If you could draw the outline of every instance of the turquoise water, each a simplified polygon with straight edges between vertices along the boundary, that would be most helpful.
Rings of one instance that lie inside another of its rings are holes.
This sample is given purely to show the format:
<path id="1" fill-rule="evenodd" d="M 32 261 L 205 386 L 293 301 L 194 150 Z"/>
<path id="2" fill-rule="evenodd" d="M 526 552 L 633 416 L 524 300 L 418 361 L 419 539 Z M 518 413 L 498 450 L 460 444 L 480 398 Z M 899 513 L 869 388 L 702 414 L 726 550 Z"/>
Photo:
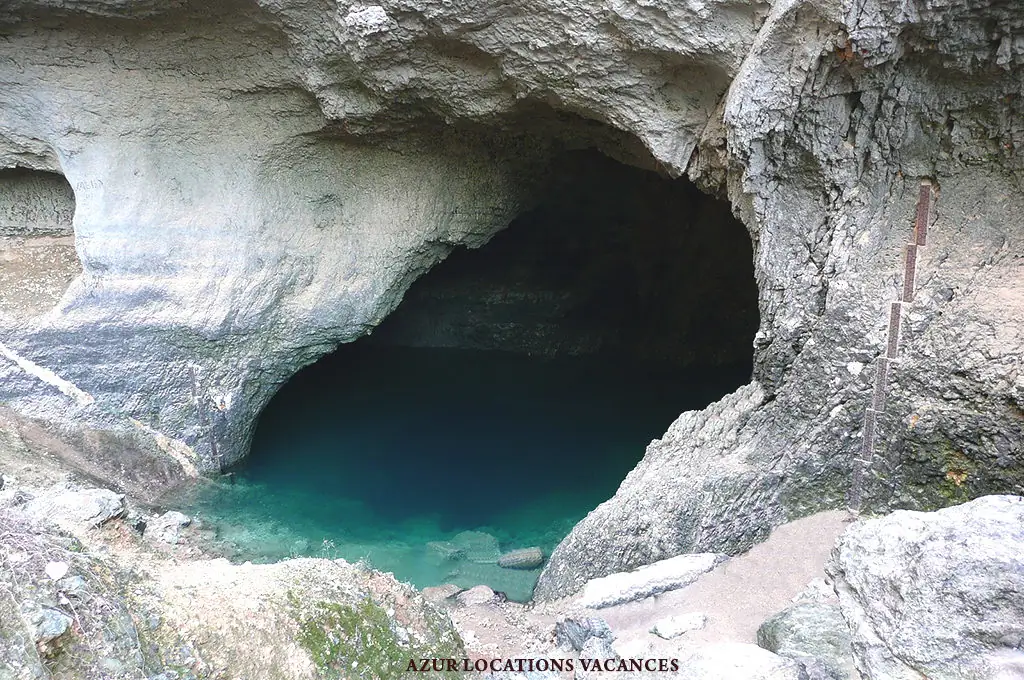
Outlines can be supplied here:
<path id="1" fill-rule="evenodd" d="M 746 371 L 719 372 L 712 378 L 691 373 L 668 374 L 594 359 L 530 357 L 507 353 L 457 350 L 362 347 L 356 343 L 300 372 L 282 388 L 261 415 L 250 456 L 230 478 L 198 490 L 187 509 L 214 527 L 236 560 L 266 561 L 301 555 L 336 557 L 365 562 L 420 587 L 450 582 L 466 587 L 484 582 L 518 600 L 528 600 L 539 571 L 506 570 L 494 564 L 494 540 L 501 551 L 539 545 L 547 555 L 586 513 L 611 496 L 652 439 L 659 437 L 681 411 L 702 407 L 746 380 Z M 469 559 L 451 559 L 451 540 L 464 547 L 467 541 L 490 543 L 482 553 L 469 551 Z M 493 536 L 457 535 L 468 530 Z"/>

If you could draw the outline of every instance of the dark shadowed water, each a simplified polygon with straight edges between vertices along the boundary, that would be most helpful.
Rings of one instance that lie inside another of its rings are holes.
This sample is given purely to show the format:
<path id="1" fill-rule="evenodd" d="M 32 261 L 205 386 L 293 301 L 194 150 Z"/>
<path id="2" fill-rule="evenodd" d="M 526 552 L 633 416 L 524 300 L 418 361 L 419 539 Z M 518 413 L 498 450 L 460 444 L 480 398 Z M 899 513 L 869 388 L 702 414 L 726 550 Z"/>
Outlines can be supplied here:
<path id="1" fill-rule="evenodd" d="M 360 346 L 357 342 L 299 373 L 281 389 L 261 416 L 250 457 L 234 471 L 235 484 L 218 483 L 197 497 L 191 510 L 216 525 L 222 538 L 233 545 L 237 559 L 270 560 L 293 555 L 322 555 L 366 562 L 421 587 L 450 582 L 467 587 L 482 581 L 518 600 L 528 599 L 539 572 L 502 569 L 494 564 L 447 559 L 429 542 L 448 541 L 465 529 L 487 532 L 499 542 L 501 551 L 539 545 L 547 555 L 585 513 L 611 496 L 652 439 L 657 438 L 682 411 L 706 405 L 747 380 L 747 369 L 716 372 L 713 378 L 692 373 L 669 374 L 587 358 L 533 358 L 511 353 Z"/>

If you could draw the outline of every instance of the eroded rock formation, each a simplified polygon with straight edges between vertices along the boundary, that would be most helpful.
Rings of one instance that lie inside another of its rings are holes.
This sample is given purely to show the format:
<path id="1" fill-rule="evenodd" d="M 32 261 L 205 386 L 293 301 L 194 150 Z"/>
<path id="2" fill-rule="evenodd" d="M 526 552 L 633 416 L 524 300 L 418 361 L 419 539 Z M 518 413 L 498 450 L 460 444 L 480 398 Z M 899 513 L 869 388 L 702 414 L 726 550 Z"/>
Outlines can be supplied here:
<path id="1" fill-rule="evenodd" d="M 256 417 L 280 383 L 320 355 L 367 332 L 395 308 L 409 284 L 459 244 L 480 245 L 536 199 L 551 156 L 563 150 L 593 147 L 621 161 L 674 176 L 686 173 L 703 189 L 727 197 L 751 234 L 762 321 L 754 345 L 754 382 L 702 412 L 683 414 L 610 500 L 585 519 L 553 554 L 537 594 L 549 598 L 578 589 L 587 579 L 689 551 L 737 552 L 788 518 L 844 504 L 873 378 L 872 363 L 884 350 L 889 301 L 896 299 L 919 183 L 930 178 L 941 191 L 929 239 L 918 260 L 918 282 L 878 434 L 886 465 L 874 466 L 865 492 L 868 506 L 932 507 L 993 491 L 1022 492 L 1024 431 L 1022 213 L 1021 171 L 1024 8 L 991 0 L 834 2 L 466 3 L 388 0 L 377 4 L 326 4 L 296 0 L 173 2 L 23 0 L 0 8 L 0 166 L 63 174 L 75 193 L 74 235 L 82 270 L 50 312 L 29 307 L 0 315 L 0 399 L 24 415 L 161 441 L 152 451 L 188 449 L 199 467 L 210 470 L 244 456 Z"/>
<path id="2" fill-rule="evenodd" d="M 988 496 L 960 506 L 931 513 L 899 511 L 883 518 L 860 522 L 849 529 L 840 540 L 827 567 L 840 598 L 842 613 L 850 627 L 858 670 L 867 678 L 1002 679 L 1018 677 L 1024 672 L 1024 528 L 1024 498 L 1013 496 Z"/>

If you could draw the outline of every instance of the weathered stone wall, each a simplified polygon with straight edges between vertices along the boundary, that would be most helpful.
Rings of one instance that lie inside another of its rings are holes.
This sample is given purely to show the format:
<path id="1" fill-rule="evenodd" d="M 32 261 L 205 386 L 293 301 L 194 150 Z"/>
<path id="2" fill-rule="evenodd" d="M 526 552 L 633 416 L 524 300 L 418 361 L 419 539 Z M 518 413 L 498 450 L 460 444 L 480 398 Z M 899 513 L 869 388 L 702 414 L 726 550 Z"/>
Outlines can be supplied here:
<path id="1" fill-rule="evenodd" d="M 529 203 L 550 145 L 593 146 L 619 159 L 676 176 L 688 171 L 699 186 L 727 196 L 752 235 L 761 323 L 754 345 L 755 382 L 701 413 L 684 414 L 610 499 L 583 521 L 556 551 L 538 589 L 545 598 L 568 592 L 587 578 L 690 550 L 741 550 L 787 518 L 843 503 L 872 383 L 868 365 L 883 351 L 889 301 L 898 294 L 902 257 L 921 178 L 934 179 L 941 192 L 883 422 L 878 449 L 896 462 L 870 483 L 869 504 L 933 505 L 987 492 L 1021 492 L 1022 448 L 1022 190 L 1024 7 L 992 0 L 829 2 L 739 2 L 435 2 L 325 5 L 308 0 L 143 3 L 51 0 L 8 3 L 0 11 L 0 165 L 60 171 L 76 191 L 76 244 L 84 270 L 55 310 L 25 323 L 1 319 L 0 339 L 11 351 L 69 382 L 60 383 L 0 358 L 0 398 L 24 414 L 120 427 L 126 415 L 191 447 L 205 468 L 243 456 L 256 416 L 280 382 L 339 343 L 359 337 L 391 312 L 410 283 L 458 244 L 482 244 Z"/>
<path id="2" fill-rule="evenodd" d="M 1021 361 L 1024 339 L 1021 159 L 1022 53 L 1012 40 L 1024 23 L 1024 10 L 996 3 L 974 2 L 955 6 L 931 2 L 916 10 L 899 3 L 823 5 L 777 4 L 729 91 L 724 110 L 729 195 L 756 237 L 756 267 L 761 298 L 761 327 L 755 342 L 755 383 L 702 412 L 684 414 L 624 482 L 615 497 L 592 512 L 557 549 L 538 587 L 538 596 L 552 597 L 577 589 L 586 579 L 688 551 L 739 550 L 764 537 L 766 528 L 818 508 L 845 504 L 853 457 L 859 454 L 864 412 L 871 399 L 874 358 L 884 353 L 889 303 L 901 293 L 904 245 L 910 238 L 921 179 L 934 179 L 941 189 L 927 248 L 919 260 L 916 300 L 907 307 L 900 360 L 893 365 L 886 414 L 880 421 L 873 475 L 866 483 L 866 507 L 933 507 L 991 492 L 1023 492 L 1024 434 Z M 705 157 L 715 158 L 717 135 L 708 133 Z"/>

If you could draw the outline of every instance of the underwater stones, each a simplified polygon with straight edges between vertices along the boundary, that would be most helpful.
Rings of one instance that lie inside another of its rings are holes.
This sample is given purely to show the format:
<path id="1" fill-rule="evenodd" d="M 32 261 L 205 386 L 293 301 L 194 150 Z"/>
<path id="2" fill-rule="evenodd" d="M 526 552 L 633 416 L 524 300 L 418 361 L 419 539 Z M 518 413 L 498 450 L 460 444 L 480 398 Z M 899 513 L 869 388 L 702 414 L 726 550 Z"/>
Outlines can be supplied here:
<path id="1" fill-rule="evenodd" d="M 478 531 L 464 531 L 455 535 L 450 542 L 450 545 L 463 554 L 465 560 L 476 563 L 485 564 L 497 563 L 501 553 L 498 541 L 495 537 L 487 533 Z"/>
<path id="2" fill-rule="evenodd" d="M 450 541 L 429 541 L 427 547 L 431 553 L 445 561 L 456 561 L 466 558 L 466 553 L 464 549 L 456 545 Z"/>
<path id="3" fill-rule="evenodd" d="M 584 587 L 579 602 L 581 606 L 593 608 L 602 608 L 637 600 L 684 587 L 692 583 L 703 574 L 712 569 L 721 562 L 728 559 L 726 555 L 711 553 L 681 555 L 641 567 L 633 571 L 616 573 L 588 581 Z"/>
<path id="4" fill-rule="evenodd" d="M 500 556 L 497 561 L 498 566 L 509 569 L 523 569 L 527 570 L 539 568 L 543 563 L 544 557 L 542 550 L 538 547 L 533 547 L 510 551 Z"/>
<path id="5" fill-rule="evenodd" d="M 982 680 L 1024 677 L 1024 498 L 1017 496 L 990 496 L 934 512 L 897 511 L 885 517 L 857 522 L 842 535 L 825 570 L 833 577 L 843 615 L 852 632 L 852 646 L 859 671 L 870 680 L 927 676 L 933 680 Z"/>
<path id="6" fill-rule="evenodd" d="M 500 589 L 506 594 L 509 599 L 519 602 L 526 602 L 531 599 L 536 580 L 536 572 L 525 570 L 510 570 L 499 567 L 496 563 L 476 563 L 463 560 L 459 562 L 451 563 L 453 567 L 450 573 L 444 577 L 446 581 L 457 584 L 465 588 L 480 584 L 501 584 Z"/>

